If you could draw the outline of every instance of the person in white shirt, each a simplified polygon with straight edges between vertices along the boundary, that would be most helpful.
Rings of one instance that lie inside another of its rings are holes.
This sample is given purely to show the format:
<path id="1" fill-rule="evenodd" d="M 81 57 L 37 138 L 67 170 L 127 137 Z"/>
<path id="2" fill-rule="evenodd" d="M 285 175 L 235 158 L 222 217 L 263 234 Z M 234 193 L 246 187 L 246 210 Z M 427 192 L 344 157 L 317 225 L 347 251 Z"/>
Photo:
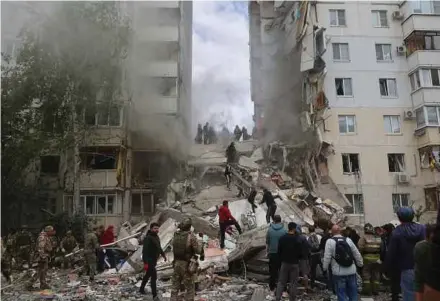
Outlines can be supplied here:
<path id="1" fill-rule="evenodd" d="M 353 242 L 350 238 L 346 238 L 341 235 L 341 230 L 338 225 L 334 225 L 331 230 L 332 232 L 332 238 L 327 240 L 324 253 L 324 260 L 323 265 L 326 270 L 330 264 L 336 294 L 338 298 L 338 301 L 346 301 L 347 296 L 349 301 L 357 301 L 358 299 L 356 271 L 356 266 L 362 267 L 363 263 L 362 257 L 360 253 Z"/>

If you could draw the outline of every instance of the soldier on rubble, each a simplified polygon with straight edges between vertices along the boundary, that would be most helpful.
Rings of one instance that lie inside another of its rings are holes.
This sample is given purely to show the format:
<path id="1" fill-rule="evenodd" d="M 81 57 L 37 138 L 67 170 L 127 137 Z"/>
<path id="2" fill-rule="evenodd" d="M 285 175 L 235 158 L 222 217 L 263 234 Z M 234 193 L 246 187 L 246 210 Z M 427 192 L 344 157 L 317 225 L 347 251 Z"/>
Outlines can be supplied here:
<path id="1" fill-rule="evenodd" d="M 200 255 L 200 260 L 203 261 L 204 257 L 203 244 L 199 243 L 197 237 L 191 231 L 192 222 L 190 218 L 185 218 L 179 225 L 179 230 L 174 234 L 173 243 L 173 248 L 174 260 L 173 264 L 174 270 L 172 277 L 171 297 L 169 301 L 177 301 L 179 291 L 182 284 L 186 290 L 184 300 L 187 301 L 193 301 L 195 297 L 195 280 L 197 276 L 197 271 L 198 267 L 196 255 Z"/>
<path id="2" fill-rule="evenodd" d="M 205 145 L 208 144 L 209 144 L 209 124 L 207 121 L 206 123 L 203 127 L 203 140 Z"/>
<path id="3" fill-rule="evenodd" d="M 61 242 L 60 246 L 63 254 L 69 254 L 73 252 L 77 245 L 77 242 L 75 238 L 72 234 L 72 230 L 68 230 L 70 231 L 67 231 L 66 235 Z M 73 260 L 73 256 L 72 256 L 68 258 L 64 258 L 64 264 L 63 264 L 65 269 L 72 267 Z"/>
<path id="4" fill-rule="evenodd" d="M 380 262 L 380 255 L 381 237 L 376 234 L 373 227 L 369 222 L 364 225 L 364 235 L 359 239 L 358 246 L 359 250 L 363 257 L 364 266 L 362 270 L 362 278 L 363 282 L 362 286 L 363 290 L 363 294 L 367 295 L 378 294 L 379 290 L 380 282 L 381 267 Z"/>
<path id="5" fill-rule="evenodd" d="M 27 225 L 22 225 L 21 227 L 21 231 L 17 234 L 16 239 L 16 245 L 18 254 L 18 256 L 20 267 L 23 263 L 23 261 L 27 263 L 30 269 L 31 265 L 31 256 L 32 246 L 34 243 L 32 234 L 29 232 L 28 227 Z"/>
<path id="6" fill-rule="evenodd" d="M 86 266 L 86 270 L 88 271 L 90 279 L 90 281 L 93 281 L 96 273 L 97 265 L 97 255 L 96 255 L 100 250 L 99 240 L 98 237 L 100 236 L 101 232 L 100 233 L 100 228 L 96 227 L 93 227 L 93 231 L 88 233 L 85 239 L 84 248 L 84 253 Z"/>
<path id="7" fill-rule="evenodd" d="M 239 141 L 242 135 L 242 132 L 238 125 L 237 124 L 234 130 L 234 137 L 235 141 Z"/>
<path id="8" fill-rule="evenodd" d="M 44 229 L 39 235 L 37 241 L 37 247 L 38 269 L 38 273 L 32 277 L 27 285 L 28 289 L 32 289 L 32 287 L 38 276 L 40 283 L 40 290 L 49 289 L 49 287 L 46 280 L 49 260 L 50 255 L 52 251 L 52 243 L 50 237 L 55 236 L 55 231 L 52 226 L 48 225 Z"/>
<path id="9" fill-rule="evenodd" d="M 202 126 L 199 122 L 197 129 L 197 132 L 195 140 L 196 144 L 202 144 L 203 138 L 203 131 Z"/>

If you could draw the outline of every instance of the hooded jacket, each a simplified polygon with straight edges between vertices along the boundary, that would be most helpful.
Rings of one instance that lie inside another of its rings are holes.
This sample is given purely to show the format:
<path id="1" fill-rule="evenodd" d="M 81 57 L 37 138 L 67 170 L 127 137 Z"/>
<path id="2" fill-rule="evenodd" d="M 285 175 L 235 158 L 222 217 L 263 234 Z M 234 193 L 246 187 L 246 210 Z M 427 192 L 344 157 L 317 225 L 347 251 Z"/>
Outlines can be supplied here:
<path id="1" fill-rule="evenodd" d="M 113 226 L 109 226 L 103 234 L 101 235 L 100 240 L 100 244 L 102 245 L 109 244 L 114 242 L 114 234 L 113 232 L 114 228 Z"/>
<path id="2" fill-rule="evenodd" d="M 266 244 L 268 247 L 268 252 L 269 254 L 278 253 L 278 247 L 279 239 L 286 234 L 287 234 L 287 232 L 282 223 L 272 223 L 269 228 L 267 232 L 266 239 Z"/>
<path id="3" fill-rule="evenodd" d="M 414 269 L 414 248 L 417 243 L 425 239 L 425 226 L 415 223 L 411 222 L 409 223 L 403 223 L 395 228 L 397 229 L 392 232 L 386 256 L 386 260 L 385 265 L 388 269 L 388 271 L 394 270 L 396 267 L 400 271 L 409 270 Z"/>

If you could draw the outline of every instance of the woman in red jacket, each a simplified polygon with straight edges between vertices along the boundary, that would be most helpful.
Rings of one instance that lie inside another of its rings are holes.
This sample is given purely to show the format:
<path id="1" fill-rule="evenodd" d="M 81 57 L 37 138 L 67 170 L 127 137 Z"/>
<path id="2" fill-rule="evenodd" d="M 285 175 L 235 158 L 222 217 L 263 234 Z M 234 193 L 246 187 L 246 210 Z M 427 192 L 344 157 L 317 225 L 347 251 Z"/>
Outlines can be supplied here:
<path id="1" fill-rule="evenodd" d="M 101 236 L 100 239 L 100 244 L 103 245 L 112 243 L 115 241 L 114 234 L 114 226 L 110 225 Z M 116 265 L 113 251 L 111 248 L 115 247 L 114 246 L 110 246 L 110 247 L 105 249 L 105 253 L 108 257 L 111 268 L 115 268 Z"/>

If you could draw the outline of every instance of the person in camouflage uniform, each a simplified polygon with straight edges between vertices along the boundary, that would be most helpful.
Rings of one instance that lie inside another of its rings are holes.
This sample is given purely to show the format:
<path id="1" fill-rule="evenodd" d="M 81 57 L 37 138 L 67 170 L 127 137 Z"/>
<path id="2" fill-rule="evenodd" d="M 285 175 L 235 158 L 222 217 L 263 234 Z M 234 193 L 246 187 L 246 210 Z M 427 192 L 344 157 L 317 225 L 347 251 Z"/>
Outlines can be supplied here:
<path id="1" fill-rule="evenodd" d="M 97 267 L 97 251 L 98 253 L 100 247 L 98 239 L 100 232 L 98 228 L 94 227 L 92 232 L 91 232 L 86 235 L 84 249 L 84 253 L 85 259 L 86 269 L 89 273 L 90 281 L 93 281 L 96 273 Z"/>
<path id="2" fill-rule="evenodd" d="M 362 271 L 362 282 L 363 280 L 362 288 L 363 294 L 367 295 L 378 294 L 380 283 L 380 275 L 381 271 L 380 258 L 380 252 L 381 240 L 380 236 L 377 236 L 372 225 L 368 222 L 364 227 L 364 235 L 359 239 L 358 246 L 359 250 L 363 257 L 364 265 Z"/>
<path id="3" fill-rule="evenodd" d="M 60 248 L 61 247 L 62 254 L 68 254 L 72 252 L 75 248 L 77 246 L 77 242 L 75 238 L 72 234 L 72 231 L 68 230 L 70 231 L 67 231 L 66 235 L 61 242 Z M 73 256 L 66 258 L 65 256 L 64 259 L 64 267 L 65 269 L 71 267 L 73 264 Z"/>
<path id="4" fill-rule="evenodd" d="M 18 262 L 20 266 L 25 262 L 27 263 L 30 268 L 32 263 L 31 261 L 32 259 L 31 253 L 32 255 L 32 247 L 35 243 L 32 235 L 29 231 L 27 225 L 23 225 L 20 232 L 16 235 L 16 239 L 17 255 Z"/>
<path id="5" fill-rule="evenodd" d="M 177 301 L 178 293 L 182 283 L 186 291 L 184 301 L 193 301 L 195 297 L 195 281 L 198 273 L 192 273 L 188 270 L 190 261 L 198 254 L 200 255 L 200 260 L 204 260 L 203 244 L 199 244 L 197 237 L 191 232 L 192 220 L 186 217 L 179 225 L 180 231 L 176 232 L 173 239 L 173 246 L 174 260 L 173 264 L 174 270 L 172 277 L 171 297 L 170 301 Z"/>
<path id="6" fill-rule="evenodd" d="M 49 258 L 52 251 L 52 243 L 50 237 L 55 235 L 55 231 L 52 226 L 48 225 L 44 229 L 39 235 L 37 241 L 37 247 L 38 269 L 38 273 L 33 276 L 30 280 L 28 284 L 28 289 L 31 289 L 34 283 L 37 279 L 36 278 L 38 277 L 40 281 L 40 289 L 49 289 L 49 287 L 46 280 L 48 267 Z"/>

